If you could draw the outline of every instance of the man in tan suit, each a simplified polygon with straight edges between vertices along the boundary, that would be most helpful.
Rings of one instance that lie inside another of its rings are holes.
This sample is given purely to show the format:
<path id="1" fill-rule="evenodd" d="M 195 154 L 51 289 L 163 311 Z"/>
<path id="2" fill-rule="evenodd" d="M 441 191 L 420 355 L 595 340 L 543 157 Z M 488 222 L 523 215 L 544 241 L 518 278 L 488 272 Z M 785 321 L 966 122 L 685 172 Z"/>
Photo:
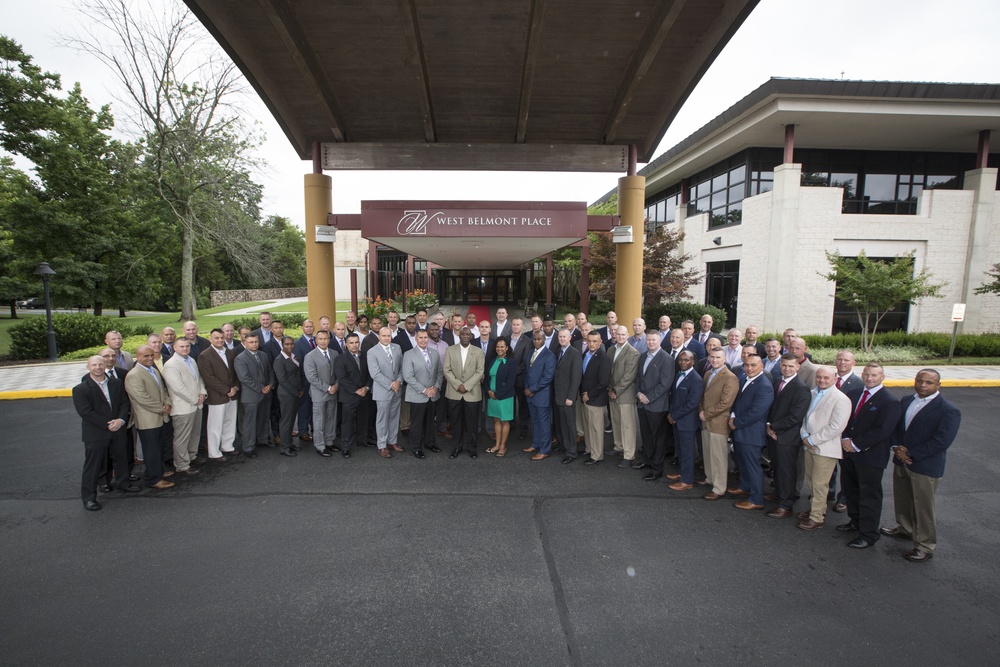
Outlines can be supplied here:
<path id="1" fill-rule="evenodd" d="M 703 457 L 707 483 L 713 487 L 703 498 L 712 501 L 720 499 L 726 492 L 728 481 L 728 453 L 729 417 L 732 406 L 739 393 L 739 382 L 735 375 L 726 367 L 726 353 L 720 348 L 714 348 L 708 355 L 710 368 L 704 374 L 705 388 L 699 408 L 699 416 L 702 422 Z"/>
<path id="2" fill-rule="evenodd" d="M 174 354 L 164 365 L 163 375 L 172 398 L 172 406 L 171 410 L 174 435 L 173 443 L 174 463 L 177 472 L 191 475 L 197 473 L 197 469 L 191 467 L 192 463 L 201 464 L 207 460 L 197 457 L 203 405 L 207 396 L 206 390 L 195 361 L 190 355 L 190 341 L 186 338 L 175 341 Z"/>
<path id="3" fill-rule="evenodd" d="M 635 380 L 640 353 L 628 341 L 628 329 L 624 326 L 615 326 L 613 337 L 615 344 L 608 352 L 612 364 L 611 383 L 608 390 L 609 396 L 612 428 L 615 450 L 623 452 L 623 460 L 618 464 L 618 468 L 631 468 L 636 455 L 638 416 L 637 418 Z"/>
<path id="4" fill-rule="evenodd" d="M 236 423 L 238 408 L 239 383 L 235 369 L 236 350 L 226 347 L 224 333 L 221 328 L 212 329 L 209 338 L 212 347 L 198 357 L 197 363 L 207 394 L 207 437 L 208 459 L 216 461 L 224 460 L 224 454 L 235 454 Z"/>
<path id="5" fill-rule="evenodd" d="M 164 379 L 155 366 L 153 349 L 147 345 L 141 345 L 136 352 L 136 364 L 131 372 L 126 375 L 124 384 L 131 403 L 131 413 L 132 423 L 137 429 L 143 453 L 145 468 L 145 483 L 152 488 L 161 490 L 173 487 L 174 483 L 164 479 L 163 455 L 164 449 L 164 425 L 170 420 L 171 402 Z"/>
<path id="6" fill-rule="evenodd" d="M 831 476 L 838 462 L 842 457 L 841 435 L 846 427 L 851 415 L 852 404 L 850 398 L 835 387 L 837 374 L 833 368 L 819 365 L 815 370 L 814 378 L 816 386 L 811 392 L 810 406 L 799 433 L 805 450 L 805 477 L 813 493 L 809 512 L 799 512 L 797 516 L 800 520 L 796 527 L 808 531 L 817 530 L 824 525 L 827 506 L 827 497 Z"/>
<path id="7" fill-rule="evenodd" d="M 485 356 L 480 346 L 471 346 L 472 334 L 468 327 L 463 327 L 459 335 L 459 344 L 449 347 L 444 357 L 444 375 L 446 382 L 445 396 L 449 403 L 449 412 L 452 416 L 453 440 L 454 448 L 449 458 L 455 458 L 461 453 L 464 439 L 471 458 L 477 458 L 476 448 L 478 415 L 482 398 L 482 381 L 484 374 Z"/>

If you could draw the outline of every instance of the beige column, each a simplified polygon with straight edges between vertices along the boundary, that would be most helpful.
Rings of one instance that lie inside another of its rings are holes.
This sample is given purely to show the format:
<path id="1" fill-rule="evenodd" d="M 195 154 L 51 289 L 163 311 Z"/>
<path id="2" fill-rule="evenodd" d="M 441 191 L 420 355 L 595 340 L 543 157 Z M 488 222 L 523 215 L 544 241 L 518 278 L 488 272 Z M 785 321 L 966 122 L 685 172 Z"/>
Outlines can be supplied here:
<path id="1" fill-rule="evenodd" d="M 994 295 L 977 295 L 974 290 L 988 280 L 985 272 L 990 270 L 997 258 L 990 256 L 991 238 L 994 233 L 992 222 L 997 198 L 996 186 L 998 169 L 994 168 L 983 168 L 965 172 L 964 188 L 974 192 L 974 199 L 972 217 L 970 223 L 965 271 L 962 283 L 962 298 L 966 304 L 965 321 L 960 326 L 959 331 L 966 333 L 979 333 L 983 331 L 980 323 L 984 299 L 995 299 Z"/>
<path id="2" fill-rule="evenodd" d="M 334 243 L 316 243 L 316 226 L 327 226 L 327 215 L 332 212 L 332 178 L 322 174 L 305 174 L 304 179 L 306 260 L 309 317 L 314 320 L 325 315 L 336 321 L 336 311 L 334 257 Z"/>
<path id="3" fill-rule="evenodd" d="M 794 260 L 798 241 L 797 227 L 802 164 L 786 164 L 775 167 L 769 235 L 769 252 L 767 266 L 763 327 L 761 331 L 781 331 L 788 325 L 790 314 L 794 312 L 797 277 Z M 741 273 L 751 269 L 745 264 L 741 264 Z M 744 262 L 749 263 L 749 258 L 745 258 Z"/>
<path id="4" fill-rule="evenodd" d="M 618 210 L 622 226 L 632 226 L 632 242 L 615 244 L 617 252 L 615 308 L 620 322 L 630 323 L 642 314 L 642 285 L 643 265 L 645 193 L 645 176 L 627 176 L 619 179 L 618 186 Z"/>

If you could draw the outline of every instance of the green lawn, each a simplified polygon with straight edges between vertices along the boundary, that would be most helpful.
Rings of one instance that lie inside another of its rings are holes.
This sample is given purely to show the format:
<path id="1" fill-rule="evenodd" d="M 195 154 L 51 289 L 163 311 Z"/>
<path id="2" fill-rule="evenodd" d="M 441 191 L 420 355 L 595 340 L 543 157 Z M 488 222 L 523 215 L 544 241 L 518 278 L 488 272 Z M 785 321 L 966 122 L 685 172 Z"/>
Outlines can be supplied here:
<path id="1" fill-rule="evenodd" d="M 308 313 L 308 301 L 304 300 L 268 309 L 272 313 L 286 312 L 291 313 Z M 338 301 L 336 307 L 338 313 L 343 313 L 350 309 L 350 301 Z"/>

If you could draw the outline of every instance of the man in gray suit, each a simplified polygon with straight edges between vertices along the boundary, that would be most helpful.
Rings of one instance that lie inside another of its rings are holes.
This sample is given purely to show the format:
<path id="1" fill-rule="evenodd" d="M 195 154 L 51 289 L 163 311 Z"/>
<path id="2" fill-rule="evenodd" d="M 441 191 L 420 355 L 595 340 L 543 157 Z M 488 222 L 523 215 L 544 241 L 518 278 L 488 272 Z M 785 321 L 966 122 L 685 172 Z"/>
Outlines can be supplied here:
<path id="1" fill-rule="evenodd" d="M 419 459 L 425 459 L 424 448 L 436 453 L 441 451 L 435 443 L 434 413 L 435 404 L 441 399 L 438 389 L 443 379 L 443 368 L 441 356 L 436 350 L 428 349 L 429 336 L 427 330 L 417 330 L 416 335 L 417 347 L 403 354 L 402 373 L 406 388 L 405 394 L 406 403 L 410 404 L 410 441 L 414 448 L 414 456 Z"/>
<path id="2" fill-rule="evenodd" d="M 564 328 L 558 332 L 559 348 L 556 352 L 557 364 L 552 386 L 557 440 L 559 446 L 566 451 L 562 463 L 567 464 L 572 462 L 577 454 L 576 427 L 576 402 L 579 397 L 579 391 L 582 375 L 582 354 L 571 344 L 572 334 L 569 329 Z"/>
<path id="3" fill-rule="evenodd" d="M 669 426 L 665 418 L 669 407 L 670 390 L 674 380 L 675 362 L 660 347 L 660 337 L 658 331 L 647 332 L 646 339 L 647 352 L 641 355 L 637 365 L 636 390 L 637 404 L 644 462 L 632 466 L 637 469 L 650 468 L 650 472 L 644 477 L 644 481 L 656 481 L 663 476 Z"/>
<path id="4" fill-rule="evenodd" d="M 243 407 L 243 412 L 241 428 L 243 453 L 248 458 L 257 458 L 255 448 L 259 439 L 266 443 L 269 429 L 269 402 L 264 400 L 271 395 L 276 383 L 273 370 L 269 357 L 259 349 L 259 337 L 251 332 L 243 338 L 244 352 L 238 355 L 234 362 L 238 378 L 241 384 L 240 403 Z M 264 409 L 260 409 L 263 403 Z"/>
<path id="5" fill-rule="evenodd" d="M 336 430 L 336 418 L 338 407 L 338 384 L 333 362 L 339 354 L 330 347 L 330 332 L 320 330 L 315 337 L 317 347 L 306 355 L 303 365 L 313 407 L 313 445 L 320 456 L 328 458 L 336 451 L 341 451 L 335 444 Z"/>
<path id="6" fill-rule="evenodd" d="M 377 405 L 376 423 L 377 445 L 381 458 L 391 458 L 390 450 L 399 453 L 405 451 L 397 443 L 399 432 L 400 411 L 402 402 L 401 391 L 403 381 L 402 370 L 402 354 L 400 346 L 392 342 L 391 330 L 387 327 L 382 327 L 378 333 L 379 342 L 367 351 L 368 368 L 373 382 L 373 398 Z"/>

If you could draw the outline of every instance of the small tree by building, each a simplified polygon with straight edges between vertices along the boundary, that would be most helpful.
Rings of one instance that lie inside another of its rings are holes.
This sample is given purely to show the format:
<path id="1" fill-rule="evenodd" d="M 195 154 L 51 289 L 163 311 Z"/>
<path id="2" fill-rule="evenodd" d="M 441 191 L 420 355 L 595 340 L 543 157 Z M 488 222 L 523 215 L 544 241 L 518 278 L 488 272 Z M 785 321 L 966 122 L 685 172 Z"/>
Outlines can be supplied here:
<path id="1" fill-rule="evenodd" d="M 974 290 L 976 294 L 1000 294 L 1000 263 L 998 263 L 993 265 L 992 270 L 984 273 L 993 279 L 989 282 L 983 284 Z"/>
<path id="2" fill-rule="evenodd" d="M 871 350 L 878 327 L 885 315 L 901 303 L 914 304 L 924 297 L 940 297 L 940 289 L 945 285 L 931 283 L 931 274 L 925 269 L 914 276 L 913 263 L 914 253 L 910 252 L 887 260 L 868 258 L 862 250 L 857 257 L 844 257 L 839 252 L 825 253 L 832 270 L 823 276 L 836 284 L 836 297 L 855 309 L 862 334 L 862 346 L 865 351 Z"/>

